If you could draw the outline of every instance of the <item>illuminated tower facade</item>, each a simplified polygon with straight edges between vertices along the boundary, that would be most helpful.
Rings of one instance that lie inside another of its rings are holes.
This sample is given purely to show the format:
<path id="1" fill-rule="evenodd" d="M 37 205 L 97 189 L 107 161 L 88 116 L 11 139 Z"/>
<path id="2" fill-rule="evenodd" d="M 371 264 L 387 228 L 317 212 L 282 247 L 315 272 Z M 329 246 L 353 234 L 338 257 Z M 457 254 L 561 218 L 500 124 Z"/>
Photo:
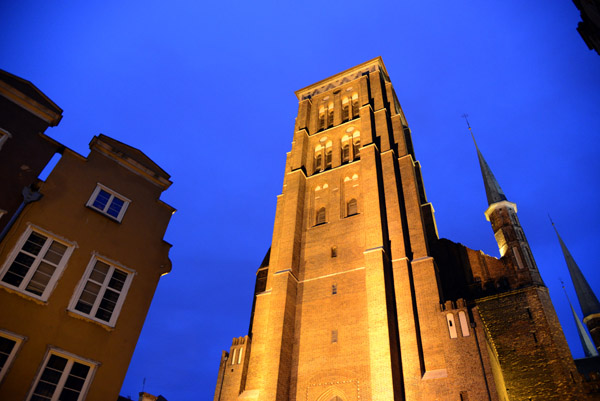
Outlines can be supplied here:
<path id="1" fill-rule="evenodd" d="M 287 155 L 282 193 L 278 197 L 271 248 L 258 270 L 249 333 L 233 340 L 230 350 L 222 354 L 214 400 L 308 400 L 312 401 L 405 400 L 520 400 L 585 399 L 579 392 L 580 379 L 551 304 L 525 240 L 516 217 L 516 206 L 502 198 L 491 203 L 486 215 L 490 219 L 503 256 L 500 260 L 438 237 L 432 205 L 427 200 L 408 125 L 381 58 L 376 58 L 297 91 L 299 105 L 291 151 Z"/>

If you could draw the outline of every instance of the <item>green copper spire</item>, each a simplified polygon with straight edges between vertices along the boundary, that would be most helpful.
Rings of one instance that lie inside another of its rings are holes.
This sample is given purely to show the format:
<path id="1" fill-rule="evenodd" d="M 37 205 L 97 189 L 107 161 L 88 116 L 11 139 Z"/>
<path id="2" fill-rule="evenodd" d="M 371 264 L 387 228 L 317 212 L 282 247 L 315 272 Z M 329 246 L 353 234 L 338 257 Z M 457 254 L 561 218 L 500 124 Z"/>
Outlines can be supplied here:
<path id="1" fill-rule="evenodd" d="M 575 311 L 571 303 L 563 283 L 561 281 L 563 289 L 572 312 L 576 325 L 580 341 L 582 345 L 586 357 L 591 357 L 599 355 L 584 327 L 581 321 Z"/>
<path id="2" fill-rule="evenodd" d="M 558 232 L 554 224 L 551 220 L 554 229 L 558 238 L 573 284 L 574 285 L 579 302 L 584 318 L 593 314 L 600 314 L 600 303 L 578 266 L 574 260 Z"/>
<path id="3" fill-rule="evenodd" d="M 504 193 L 479 149 L 478 147 L 471 128 L 467 118 L 468 117 L 466 114 L 462 116 L 466 118 L 467 124 L 475 145 L 481 170 L 483 178 L 486 194 L 488 205 L 507 200 L 507 199 Z"/>

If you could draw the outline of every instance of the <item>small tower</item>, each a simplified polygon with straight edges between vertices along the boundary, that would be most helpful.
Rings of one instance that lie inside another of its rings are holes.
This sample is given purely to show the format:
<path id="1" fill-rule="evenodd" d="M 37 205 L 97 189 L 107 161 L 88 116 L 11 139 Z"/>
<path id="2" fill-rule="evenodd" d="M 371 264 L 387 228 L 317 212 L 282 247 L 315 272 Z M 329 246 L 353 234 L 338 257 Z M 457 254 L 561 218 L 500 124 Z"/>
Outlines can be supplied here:
<path id="1" fill-rule="evenodd" d="M 544 285 L 524 233 L 517 216 L 517 207 L 515 203 L 508 201 L 504 193 L 478 147 L 467 119 L 468 126 L 475 145 L 481 170 L 489 207 L 485 212 L 486 219 L 491 223 L 500 252 L 501 258 L 506 259 L 513 268 L 511 275 L 507 278 L 512 285 L 516 287 L 531 284 Z"/>
<path id="2" fill-rule="evenodd" d="M 556 233 L 568 268 L 571 279 L 575 288 L 581 309 L 584 317 L 583 321 L 587 326 L 590 333 L 596 349 L 600 349 L 600 303 L 580 269 L 574 260 L 565 244 L 559 234 L 553 222 L 552 224 Z"/>

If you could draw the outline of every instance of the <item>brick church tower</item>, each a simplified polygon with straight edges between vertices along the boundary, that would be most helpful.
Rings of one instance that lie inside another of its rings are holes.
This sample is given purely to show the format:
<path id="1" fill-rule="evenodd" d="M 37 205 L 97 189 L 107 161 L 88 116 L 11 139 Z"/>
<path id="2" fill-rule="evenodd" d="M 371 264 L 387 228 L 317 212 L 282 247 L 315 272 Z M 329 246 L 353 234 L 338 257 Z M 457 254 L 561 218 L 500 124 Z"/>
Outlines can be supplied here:
<path id="1" fill-rule="evenodd" d="M 381 58 L 376 58 L 297 91 L 299 106 L 292 147 L 287 156 L 282 193 L 278 197 L 271 248 L 258 270 L 249 333 L 234 340 L 229 352 L 222 354 L 214 400 L 308 401 L 409 400 L 582 400 L 581 381 L 557 318 L 516 215 L 516 205 L 507 200 L 477 148 L 489 205 L 485 215 L 490 221 L 501 251 L 500 260 L 438 237 L 432 205 L 427 200 L 408 125 Z"/>

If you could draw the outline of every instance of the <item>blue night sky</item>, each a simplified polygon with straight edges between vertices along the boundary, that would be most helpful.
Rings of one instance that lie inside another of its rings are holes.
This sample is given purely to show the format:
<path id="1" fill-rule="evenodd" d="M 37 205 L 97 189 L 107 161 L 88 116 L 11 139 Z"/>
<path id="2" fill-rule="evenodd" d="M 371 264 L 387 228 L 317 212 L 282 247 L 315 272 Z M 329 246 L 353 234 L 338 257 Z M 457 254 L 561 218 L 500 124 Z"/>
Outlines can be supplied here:
<path id="1" fill-rule="evenodd" d="M 596 265 L 600 231 L 599 195 L 600 57 L 586 47 L 576 30 L 580 15 L 571 1 L 392 1 L 346 2 L 280 1 L 167 2 L 147 1 L 62 2 L 5 1 L 1 3 L 0 68 L 31 81 L 64 110 L 63 122 L 46 133 L 84 156 L 88 154 L 88 142 L 100 132 L 140 149 L 172 175 L 173 185 L 161 198 L 178 209 L 164 238 L 172 245 L 173 271 L 161 279 L 120 394 L 136 398 L 146 377 L 145 391 L 173 400 L 212 400 L 221 350 L 230 348 L 231 338 L 247 334 L 255 272 L 270 244 L 277 195 L 281 193 L 285 155 L 291 148 L 297 104 L 294 91 L 377 56 L 382 56 L 411 128 L 417 158 L 421 163 L 427 196 L 434 206 L 440 235 L 497 257 L 499 253 L 490 226 L 483 213 L 487 206 L 475 150 L 462 115 L 468 112 L 479 146 L 509 199 L 518 205 L 519 216 L 575 357 L 584 356 L 559 280 L 569 278 L 558 242 L 546 215 L 550 213 L 561 234 L 594 289 L 600 293 L 600 273 Z M 573 302 L 576 298 L 569 279 L 566 287 Z"/>

